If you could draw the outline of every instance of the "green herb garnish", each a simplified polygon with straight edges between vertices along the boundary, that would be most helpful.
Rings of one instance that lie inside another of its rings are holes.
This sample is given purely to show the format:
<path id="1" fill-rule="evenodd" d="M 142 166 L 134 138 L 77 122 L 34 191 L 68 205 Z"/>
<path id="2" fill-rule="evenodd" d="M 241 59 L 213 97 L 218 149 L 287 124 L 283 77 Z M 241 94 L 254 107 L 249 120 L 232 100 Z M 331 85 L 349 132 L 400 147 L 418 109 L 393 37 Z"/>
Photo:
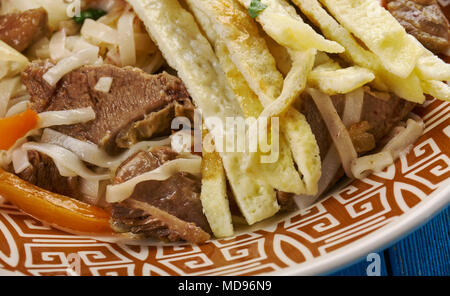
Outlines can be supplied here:
<path id="1" fill-rule="evenodd" d="M 256 18 L 261 12 L 267 8 L 267 5 L 266 5 L 259 0 L 252 0 L 250 5 L 248 9 L 249 15 L 250 13 L 251 18 Z"/>
<path id="2" fill-rule="evenodd" d="M 108 12 L 104 11 L 105 10 L 91 8 L 83 11 L 80 14 L 80 16 L 74 16 L 73 19 L 76 23 L 81 24 L 83 24 L 86 19 L 91 19 L 96 20 L 105 15 Z"/>

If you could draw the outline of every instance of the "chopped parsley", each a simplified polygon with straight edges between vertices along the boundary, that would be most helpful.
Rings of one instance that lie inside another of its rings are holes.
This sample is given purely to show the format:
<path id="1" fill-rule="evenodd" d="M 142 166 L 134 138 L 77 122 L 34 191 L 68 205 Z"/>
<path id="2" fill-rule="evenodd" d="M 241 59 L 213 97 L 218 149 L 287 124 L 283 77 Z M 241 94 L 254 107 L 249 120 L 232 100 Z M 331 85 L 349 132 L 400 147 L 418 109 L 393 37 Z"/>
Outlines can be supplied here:
<path id="1" fill-rule="evenodd" d="M 267 8 L 267 5 L 266 5 L 259 0 L 252 0 L 248 10 L 249 13 L 252 18 L 256 18 L 261 12 Z"/>
<path id="2" fill-rule="evenodd" d="M 108 12 L 104 11 L 105 10 L 91 8 L 83 11 L 80 14 L 80 16 L 74 16 L 73 19 L 76 23 L 81 24 L 83 24 L 86 19 L 91 19 L 96 20 L 105 15 Z"/>

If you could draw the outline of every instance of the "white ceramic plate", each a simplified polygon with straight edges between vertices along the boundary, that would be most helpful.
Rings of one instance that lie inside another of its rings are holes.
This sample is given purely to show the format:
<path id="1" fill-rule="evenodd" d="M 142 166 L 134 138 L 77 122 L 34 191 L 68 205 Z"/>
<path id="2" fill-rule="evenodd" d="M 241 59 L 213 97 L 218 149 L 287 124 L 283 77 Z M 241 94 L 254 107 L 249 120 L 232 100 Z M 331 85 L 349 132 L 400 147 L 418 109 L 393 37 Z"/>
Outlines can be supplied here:
<path id="1" fill-rule="evenodd" d="M 450 203 L 450 103 L 435 100 L 415 109 L 415 113 L 422 117 L 426 124 L 425 133 L 411 150 L 386 170 L 362 180 L 356 180 L 310 207 L 287 216 L 280 216 L 238 233 L 235 237 L 212 241 L 200 246 L 187 244 L 148 246 L 133 246 L 103 242 L 92 238 L 68 234 L 42 224 L 6 203 L 0 204 L 0 274 L 53 275 L 59 274 L 68 275 L 79 273 L 83 275 L 309 275 L 330 273 L 394 242 L 427 221 Z"/>

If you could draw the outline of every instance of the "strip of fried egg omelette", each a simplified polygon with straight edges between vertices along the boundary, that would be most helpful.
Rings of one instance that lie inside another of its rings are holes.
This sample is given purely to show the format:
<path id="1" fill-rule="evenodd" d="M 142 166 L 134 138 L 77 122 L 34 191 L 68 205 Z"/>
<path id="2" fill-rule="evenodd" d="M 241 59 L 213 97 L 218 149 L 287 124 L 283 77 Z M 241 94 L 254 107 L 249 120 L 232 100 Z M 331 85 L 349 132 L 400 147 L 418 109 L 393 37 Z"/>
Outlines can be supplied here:
<path id="1" fill-rule="evenodd" d="M 258 118 L 264 109 L 257 96 L 250 88 L 243 76 L 232 61 L 228 50 L 224 42 L 219 37 L 214 28 L 213 24 L 206 14 L 193 3 L 193 1 L 189 0 L 187 2 L 191 10 L 213 46 L 221 66 L 225 73 L 229 83 L 235 94 L 246 117 Z M 277 162 L 271 163 L 257 163 L 257 169 L 274 188 L 281 191 L 300 194 L 305 192 L 305 188 L 299 174 L 295 168 L 290 149 L 285 138 L 281 133 L 279 147 L 279 158 Z"/>
<path id="2" fill-rule="evenodd" d="M 201 10 L 214 21 L 213 25 L 227 47 L 232 60 L 244 77 L 249 86 L 258 97 L 264 107 L 270 106 L 282 93 L 285 82 L 281 74 L 277 69 L 275 61 L 264 40 L 260 35 L 256 24 L 244 9 L 236 1 L 226 0 L 215 1 L 193 0 L 188 2 Z M 317 191 L 317 185 L 321 175 L 321 167 L 318 144 L 304 115 L 290 107 L 280 119 L 280 129 L 289 144 L 294 159 L 302 176 L 305 190 L 303 194 L 315 195 Z"/>

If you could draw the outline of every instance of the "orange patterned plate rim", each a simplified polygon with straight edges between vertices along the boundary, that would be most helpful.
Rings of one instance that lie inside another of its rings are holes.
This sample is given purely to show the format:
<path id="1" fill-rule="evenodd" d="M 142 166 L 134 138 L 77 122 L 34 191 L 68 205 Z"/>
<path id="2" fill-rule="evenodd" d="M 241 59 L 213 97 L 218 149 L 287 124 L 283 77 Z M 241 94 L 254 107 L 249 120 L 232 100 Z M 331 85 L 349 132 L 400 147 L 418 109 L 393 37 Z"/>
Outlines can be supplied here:
<path id="1" fill-rule="evenodd" d="M 432 100 L 417 108 L 413 111 L 424 119 L 426 126 L 424 134 L 415 145 L 394 164 L 382 172 L 374 174 L 363 180 L 357 180 L 331 194 L 326 198 L 306 209 L 300 210 L 273 223 L 265 223 L 251 231 L 240 233 L 231 238 L 210 241 L 200 246 L 187 244 L 148 246 L 133 246 L 104 242 L 92 238 L 73 235 L 51 228 L 22 213 L 16 208 L 0 199 L 0 275 L 14 274 L 35 275 L 93 275 L 305 275 L 326 274 L 362 258 L 371 252 L 379 250 L 393 243 L 422 224 L 450 204 L 450 103 Z"/>

